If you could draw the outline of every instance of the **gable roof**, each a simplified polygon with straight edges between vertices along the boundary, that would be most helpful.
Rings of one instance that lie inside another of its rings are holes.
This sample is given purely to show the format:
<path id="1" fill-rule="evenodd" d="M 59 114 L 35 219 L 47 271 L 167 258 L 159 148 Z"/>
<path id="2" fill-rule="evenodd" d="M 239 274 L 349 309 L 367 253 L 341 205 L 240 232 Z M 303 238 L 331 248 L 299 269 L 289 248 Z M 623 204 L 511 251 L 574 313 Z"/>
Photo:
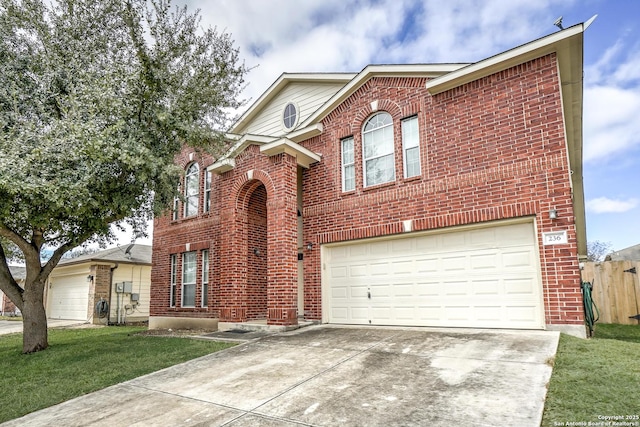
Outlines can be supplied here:
<path id="1" fill-rule="evenodd" d="M 249 145 L 253 144 L 261 146 L 261 150 L 269 153 L 290 152 L 298 158 L 298 163 L 305 167 L 321 158 L 319 154 L 304 151 L 299 142 L 322 133 L 322 120 L 370 79 L 378 76 L 393 77 L 429 77 L 425 88 L 433 95 L 552 53 L 556 54 L 561 85 L 561 89 L 571 181 L 574 195 L 574 209 L 579 255 L 585 258 L 587 253 L 586 226 L 582 175 L 583 139 L 582 130 L 583 108 L 583 34 L 598 15 L 583 23 L 575 25 L 477 62 L 469 64 L 420 64 L 398 65 L 369 65 L 358 73 L 282 74 L 252 106 L 245 112 L 231 129 L 237 143 L 209 169 L 220 174 L 235 167 L 235 157 Z M 317 82 L 343 82 L 345 84 L 338 90 L 314 112 L 309 115 L 292 133 L 281 137 L 241 134 L 242 130 L 291 82 Z"/>
<path id="2" fill-rule="evenodd" d="M 95 263 L 99 262 L 112 263 L 139 264 L 140 265 L 151 265 L 152 247 L 148 245 L 136 244 L 130 244 L 112 248 L 95 253 L 83 255 L 76 258 L 66 259 L 59 262 L 58 266 L 66 266 L 84 263 Z"/>
<path id="3" fill-rule="evenodd" d="M 607 260 L 616 261 L 640 261 L 640 244 L 632 246 L 613 252 L 607 256 Z"/>

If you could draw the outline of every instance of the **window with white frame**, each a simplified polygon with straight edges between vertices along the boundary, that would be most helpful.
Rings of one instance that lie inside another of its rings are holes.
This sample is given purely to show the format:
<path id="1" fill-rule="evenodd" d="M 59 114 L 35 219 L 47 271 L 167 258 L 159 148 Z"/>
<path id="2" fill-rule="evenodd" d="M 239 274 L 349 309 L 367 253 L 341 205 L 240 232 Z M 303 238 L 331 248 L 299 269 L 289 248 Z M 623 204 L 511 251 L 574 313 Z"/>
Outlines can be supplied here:
<path id="1" fill-rule="evenodd" d="M 198 213 L 200 184 L 199 179 L 199 165 L 196 163 L 192 163 L 187 169 L 185 177 L 185 197 L 184 216 L 187 217 L 195 215 Z"/>
<path id="2" fill-rule="evenodd" d="M 364 125 L 362 135 L 363 139 L 364 187 L 395 181 L 394 147 L 393 126 L 391 115 L 385 112 L 380 112 L 371 117 Z"/>
<path id="3" fill-rule="evenodd" d="M 355 189 L 355 167 L 354 144 L 354 140 L 352 136 L 341 140 L 342 166 L 342 188 L 344 192 L 350 191 Z"/>
<path id="4" fill-rule="evenodd" d="M 172 214 L 172 220 L 178 220 L 179 216 L 179 197 L 175 196 L 173 201 Z M 178 185 L 178 191 L 177 189 L 178 195 L 181 191 L 181 187 L 182 186 Z"/>
<path id="5" fill-rule="evenodd" d="M 412 177 L 420 175 L 420 155 L 419 142 L 418 121 L 417 116 L 413 116 L 402 121 L 402 132 L 403 154 L 404 176 L 406 178 Z"/>
<path id="6" fill-rule="evenodd" d="M 204 188 L 205 188 L 204 211 L 206 212 L 210 212 L 211 208 L 211 190 L 212 172 L 208 171 L 205 171 L 204 176 L 205 174 L 205 184 Z"/>
<path id="7" fill-rule="evenodd" d="M 197 252 L 196 251 L 183 253 L 182 274 L 182 298 L 181 307 L 195 307 L 196 274 L 197 264 Z"/>
<path id="8" fill-rule="evenodd" d="M 170 275 L 170 307 L 175 307 L 176 297 L 177 270 L 177 257 L 174 253 L 170 257 L 170 266 L 171 270 Z"/>
<path id="9" fill-rule="evenodd" d="M 202 250 L 202 288 L 201 307 L 208 307 L 208 296 L 209 274 L 209 250 Z"/>

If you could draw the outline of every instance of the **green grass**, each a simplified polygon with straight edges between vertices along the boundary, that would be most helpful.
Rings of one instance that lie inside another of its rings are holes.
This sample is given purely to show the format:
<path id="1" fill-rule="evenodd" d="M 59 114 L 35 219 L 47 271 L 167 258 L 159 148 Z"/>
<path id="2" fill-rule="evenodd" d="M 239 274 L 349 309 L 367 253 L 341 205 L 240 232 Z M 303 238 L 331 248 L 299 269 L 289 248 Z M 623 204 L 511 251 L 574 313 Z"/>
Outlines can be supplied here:
<path id="1" fill-rule="evenodd" d="M 15 321 L 21 321 L 23 320 L 21 316 L 0 316 L 0 320 Z"/>
<path id="2" fill-rule="evenodd" d="M 602 420 L 597 416 L 632 416 L 627 420 L 623 419 L 618 421 L 640 423 L 640 419 L 633 418 L 640 415 L 640 397 L 638 393 L 640 385 L 640 326 L 628 325 L 598 324 L 596 328 L 595 337 L 589 340 L 581 339 L 566 335 L 561 335 L 558 351 L 555 361 L 544 410 L 542 426 L 556 426 L 574 422 L 594 423 Z"/>
<path id="3" fill-rule="evenodd" d="M 146 328 L 136 327 L 105 327 L 80 329 L 49 329 L 49 346 L 47 350 L 27 355 L 21 354 L 22 334 L 13 334 L 0 337 L 0 423 L 105 387 L 131 379 L 172 365 L 227 348 L 234 344 L 182 338 L 156 337 L 137 335 Z"/>

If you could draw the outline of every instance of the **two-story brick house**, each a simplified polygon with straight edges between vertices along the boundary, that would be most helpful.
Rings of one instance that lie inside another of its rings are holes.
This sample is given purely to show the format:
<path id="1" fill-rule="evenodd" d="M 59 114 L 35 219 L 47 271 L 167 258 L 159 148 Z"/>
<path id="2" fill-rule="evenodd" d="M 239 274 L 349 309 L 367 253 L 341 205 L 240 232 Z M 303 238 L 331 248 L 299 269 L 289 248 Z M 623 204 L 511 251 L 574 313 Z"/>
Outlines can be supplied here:
<path id="1" fill-rule="evenodd" d="M 579 259 L 587 253 L 582 176 L 582 109 L 583 33 L 589 23 L 574 26 L 473 64 L 370 65 L 358 73 L 283 74 L 241 117 L 228 135 L 231 149 L 217 160 L 186 148 L 176 161 L 184 168 L 184 201 L 176 201 L 172 214 L 155 219 L 154 230 L 150 328 L 192 325 L 226 328 L 238 322 L 264 320 L 271 325 L 296 325 L 299 318 L 337 324 L 546 329 L 561 329 L 584 337 L 580 284 Z"/>

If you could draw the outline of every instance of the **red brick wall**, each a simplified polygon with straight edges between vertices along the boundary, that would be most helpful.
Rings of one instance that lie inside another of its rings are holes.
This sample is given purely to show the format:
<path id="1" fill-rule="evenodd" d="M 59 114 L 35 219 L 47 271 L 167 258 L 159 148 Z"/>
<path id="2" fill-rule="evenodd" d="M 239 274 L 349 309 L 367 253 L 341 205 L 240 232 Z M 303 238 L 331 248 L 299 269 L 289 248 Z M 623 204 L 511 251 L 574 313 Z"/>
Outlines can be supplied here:
<path id="1" fill-rule="evenodd" d="M 372 78 L 324 119 L 322 135 L 301 143 L 307 148 L 322 155 L 322 160 L 303 171 L 303 209 L 304 241 L 315 245 L 304 257 L 305 304 L 304 311 L 309 319 L 321 319 L 320 244 L 403 232 L 402 221 L 413 220 L 414 231 L 528 216 L 534 218 L 538 234 L 546 323 L 579 324 L 583 322 L 575 229 L 556 60 L 554 55 L 549 55 L 434 96 L 425 90 L 425 78 Z M 173 221 L 166 217 L 155 220 L 151 316 L 220 316 L 221 320 L 243 321 L 250 317 L 251 310 L 247 292 L 253 243 L 248 238 L 248 214 L 255 189 L 264 184 L 267 208 L 268 316 L 271 324 L 295 324 L 296 308 L 296 161 L 288 155 L 263 156 L 257 146 L 250 146 L 236 158 L 236 168 L 214 178 L 213 212 L 196 218 Z M 184 251 L 187 243 L 213 251 L 209 309 L 168 308 L 169 254 Z M 394 118 L 396 181 L 363 189 L 361 128 L 372 112 L 371 101 Z M 419 119 L 421 176 L 403 179 L 400 119 L 414 115 Z M 355 143 L 356 190 L 347 193 L 341 191 L 340 139 L 352 135 Z M 541 232 L 568 230 L 569 245 L 542 246 Z M 558 209 L 559 219 L 551 221 L 547 216 L 551 208 Z M 189 163 L 187 149 L 177 163 L 184 167 Z M 212 159 L 202 159 L 202 167 Z"/>
<path id="2" fill-rule="evenodd" d="M 397 78 L 374 78 L 356 92 L 323 121 L 323 134 L 305 143 L 305 147 L 322 154 L 322 160 L 304 172 L 304 240 L 320 244 L 403 232 L 402 220 L 413 220 L 414 231 L 526 216 L 535 216 L 539 242 L 547 323 L 578 324 L 583 322 L 579 285 L 580 281 L 570 183 L 555 55 L 550 55 L 433 96 L 424 89 L 425 79 Z M 378 100 L 378 109 L 392 114 L 394 124 L 396 181 L 363 189 L 361 128 L 372 112 L 370 102 Z M 417 114 L 420 134 L 421 176 L 403 179 L 400 119 Z M 320 250 L 305 253 L 305 310 L 315 319 L 321 319 Z M 355 142 L 356 190 L 346 193 L 341 191 L 340 139 L 352 135 Z M 568 230 L 569 245 L 543 247 L 540 232 Z M 558 209 L 560 219 L 552 221 L 547 218 L 550 208 Z"/>

